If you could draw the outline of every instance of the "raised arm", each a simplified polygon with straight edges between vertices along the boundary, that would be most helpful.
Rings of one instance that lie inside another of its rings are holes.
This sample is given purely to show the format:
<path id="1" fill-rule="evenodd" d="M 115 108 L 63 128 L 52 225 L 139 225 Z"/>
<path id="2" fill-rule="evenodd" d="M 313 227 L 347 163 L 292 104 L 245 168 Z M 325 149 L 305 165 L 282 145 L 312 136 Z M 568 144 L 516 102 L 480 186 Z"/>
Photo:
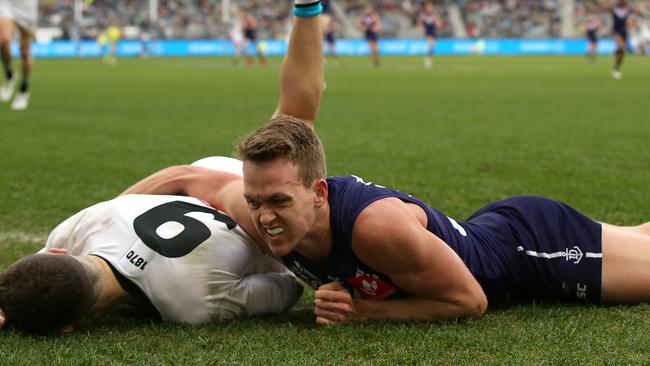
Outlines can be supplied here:
<path id="1" fill-rule="evenodd" d="M 323 78 L 322 34 L 319 16 L 305 17 L 295 16 L 287 53 L 280 69 L 280 94 L 279 103 L 273 116 L 285 114 L 298 118 L 312 125 L 318 113 L 323 86 Z"/>
<path id="2" fill-rule="evenodd" d="M 353 235 L 353 249 L 359 258 L 372 267 L 388 275 L 394 283 L 411 296 L 403 299 L 382 301 L 370 300 L 352 300 L 348 292 L 335 284 L 328 285 L 316 292 L 317 304 L 317 323 L 325 325 L 352 320 L 371 320 L 426 321 L 455 318 L 481 318 L 487 307 L 487 299 L 481 287 L 455 252 L 444 242 L 426 229 L 409 207 L 400 200 L 391 198 L 377 201 L 364 210 L 359 216 L 355 225 Z"/>

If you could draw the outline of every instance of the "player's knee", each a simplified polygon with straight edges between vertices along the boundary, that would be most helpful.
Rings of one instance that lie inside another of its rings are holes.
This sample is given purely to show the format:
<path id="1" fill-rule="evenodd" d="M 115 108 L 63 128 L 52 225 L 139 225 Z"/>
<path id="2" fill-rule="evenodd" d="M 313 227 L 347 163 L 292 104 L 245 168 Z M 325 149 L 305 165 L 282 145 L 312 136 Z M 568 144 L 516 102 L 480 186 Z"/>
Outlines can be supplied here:
<path id="1" fill-rule="evenodd" d="M 487 309 L 488 305 L 487 297 L 483 296 L 482 296 L 472 303 L 470 308 L 468 308 L 468 317 L 474 319 L 478 319 L 482 318 Z"/>

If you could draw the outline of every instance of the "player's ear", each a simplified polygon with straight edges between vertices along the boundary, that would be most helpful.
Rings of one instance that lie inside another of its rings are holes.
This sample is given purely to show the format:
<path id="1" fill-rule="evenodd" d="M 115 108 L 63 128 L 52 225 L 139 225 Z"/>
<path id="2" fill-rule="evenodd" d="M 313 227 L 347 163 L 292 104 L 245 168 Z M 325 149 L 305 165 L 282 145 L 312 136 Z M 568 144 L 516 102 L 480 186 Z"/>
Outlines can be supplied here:
<path id="1" fill-rule="evenodd" d="M 6 321 L 6 318 L 1 308 L 0 311 L 0 328 L 1 328 L 5 325 Z"/>
<path id="2" fill-rule="evenodd" d="M 67 249 L 61 248 L 52 248 L 48 250 L 49 255 L 50 254 L 62 254 L 67 255 L 68 253 Z"/>
<path id="3" fill-rule="evenodd" d="M 320 207 L 324 205 L 327 201 L 328 197 L 328 187 L 326 179 L 319 178 L 314 184 L 314 203 L 316 207 Z"/>
<path id="4" fill-rule="evenodd" d="M 62 333 L 66 334 L 70 333 L 74 331 L 74 326 L 70 324 L 66 324 L 68 325 L 64 325 L 59 328 L 61 332 Z"/>

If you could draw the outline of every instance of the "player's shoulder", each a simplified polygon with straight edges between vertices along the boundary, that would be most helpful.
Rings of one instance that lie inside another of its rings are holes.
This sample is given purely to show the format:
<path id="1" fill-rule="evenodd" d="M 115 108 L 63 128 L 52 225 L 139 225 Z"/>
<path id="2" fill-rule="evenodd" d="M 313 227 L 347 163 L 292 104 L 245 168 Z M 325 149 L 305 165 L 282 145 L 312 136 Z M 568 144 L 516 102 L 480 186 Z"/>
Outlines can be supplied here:
<path id="1" fill-rule="evenodd" d="M 243 163 L 241 160 L 229 157 L 221 156 L 210 156 L 198 160 L 192 163 L 191 165 L 213 170 L 231 173 L 236 175 L 243 176 Z"/>
<path id="2" fill-rule="evenodd" d="M 384 271 L 400 270 L 401 266 L 408 265 L 408 259 L 419 254 L 421 246 L 423 229 L 416 217 L 411 213 L 404 202 L 397 198 L 389 197 L 374 202 L 364 209 L 359 215 L 353 231 L 352 242 L 352 248 L 357 256 L 375 268 L 380 268 Z"/>

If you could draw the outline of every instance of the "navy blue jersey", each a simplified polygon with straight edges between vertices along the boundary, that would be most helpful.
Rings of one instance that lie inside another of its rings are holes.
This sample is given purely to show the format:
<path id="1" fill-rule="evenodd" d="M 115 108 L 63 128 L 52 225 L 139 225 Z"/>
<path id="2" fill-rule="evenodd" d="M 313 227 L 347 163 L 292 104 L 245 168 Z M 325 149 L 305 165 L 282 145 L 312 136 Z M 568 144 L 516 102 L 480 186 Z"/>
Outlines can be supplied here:
<path id="1" fill-rule="evenodd" d="M 256 41 L 256 29 L 252 28 L 246 28 L 248 29 L 244 29 L 244 38 L 250 41 Z"/>
<path id="2" fill-rule="evenodd" d="M 587 31 L 592 31 L 597 32 L 600 27 L 600 22 L 596 19 L 589 19 L 587 22 L 586 27 Z"/>
<path id="3" fill-rule="evenodd" d="M 587 30 L 585 34 L 585 35 L 589 42 L 593 43 L 597 43 L 598 40 L 597 35 L 597 31 L 595 30 Z"/>
<path id="4" fill-rule="evenodd" d="M 361 21 L 361 22 L 364 27 L 366 31 L 374 31 L 374 28 L 377 22 L 378 17 L 374 14 L 369 14 L 371 15 L 364 15 Z"/>
<path id="5" fill-rule="evenodd" d="M 324 39 L 325 37 L 326 42 L 331 44 L 335 43 L 335 39 L 334 32 L 333 30 L 328 28 L 328 29 L 325 30 Z"/>
<path id="6" fill-rule="evenodd" d="M 352 233 L 356 219 L 361 212 L 372 203 L 383 198 L 394 197 L 419 206 L 425 211 L 428 220 L 427 229 L 441 239 L 456 252 L 482 287 L 490 302 L 514 301 L 535 298 L 551 298 L 566 297 L 600 301 L 601 261 L 601 226 L 565 204 L 540 197 L 522 196 L 491 203 L 473 215 L 466 221 L 456 221 L 412 196 L 362 180 L 354 176 L 328 177 L 330 214 L 330 223 L 333 239 L 332 249 L 327 258 L 313 261 L 292 252 L 282 258 L 288 267 L 314 288 L 330 282 L 341 282 L 359 298 L 384 299 L 398 297 L 405 294 L 388 276 L 363 263 L 352 250 Z"/>
<path id="7" fill-rule="evenodd" d="M 376 14 L 372 14 L 368 15 L 365 15 L 362 17 L 360 22 L 364 29 L 365 39 L 370 42 L 377 42 L 378 38 L 378 35 L 375 29 L 377 23 L 379 18 Z"/>
<path id="8" fill-rule="evenodd" d="M 627 22 L 629 18 L 632 13 L 632 9 L 628 7 L 624 6 L 619 6 L 617 5 L 612 8 L 611 14 L 612 12 L 612 18 L 613 22 L 612 25 L 612 33 L 621 35 L 625 38 L 627 34 Z"/>
<path id="9" fill-rule="evenodd" d="M 435 38 L 437 37 L 437 25 L 435 16 L 432 14 L 427 14 L 423 17 L 422 21 L 422 25 L 426 36 L 431 36 Z"/>
<path id="10" fill-rule="evenodd" d="M 323 8 L 322 13 L 325 14 L 329 14 L 331 13 L 330 0 L 321 0 L 321 4 Z"/>

